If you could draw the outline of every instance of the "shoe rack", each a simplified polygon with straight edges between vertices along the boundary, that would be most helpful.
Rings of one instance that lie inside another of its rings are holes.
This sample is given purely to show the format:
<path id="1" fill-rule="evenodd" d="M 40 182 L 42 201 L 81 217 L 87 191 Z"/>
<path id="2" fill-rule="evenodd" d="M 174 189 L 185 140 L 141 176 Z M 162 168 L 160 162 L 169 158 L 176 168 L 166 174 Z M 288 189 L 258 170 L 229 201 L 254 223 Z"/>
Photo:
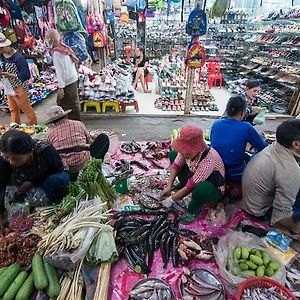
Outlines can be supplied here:
<path id="1" fill-rule="evenodd" d="M 179 53 L 185 53 L 186 49 L 189 39 L 185 31 L 185 24 L 177 21 L 173 21 L 169 20 L 168 22 L 164 20 L 153 20 L 147 21 L 146 38 L 146 50 L 147 56 L 151 59 L 160 58 L 166 55 L 170 54 L 171 50 L 175 45 Z"/>
<path id="2" fill-rule="evenodd" d="M 300 19 L 295 18 L 289 20 L 281 19 L 242 24 L 217 24 L 211 25 L 205 38 L 204 43 L 216 45 L 218 49 L 217 54 L 213 58 L 220 60 L 223 66 L 222 71 L 225 82 L 229 83 L 230 88 L 230 92 L 236 93 L 241 91 L 242 84 L 238 83 L 243 79 L 258 79 L 262 84 L 263 90 L 261 94 L 263 102 L 272 112 L 285 111 L 290 114 L 294 111 L 290 104 L 291 100 L 297 97 L 299 91 L 300 77 Z"/>

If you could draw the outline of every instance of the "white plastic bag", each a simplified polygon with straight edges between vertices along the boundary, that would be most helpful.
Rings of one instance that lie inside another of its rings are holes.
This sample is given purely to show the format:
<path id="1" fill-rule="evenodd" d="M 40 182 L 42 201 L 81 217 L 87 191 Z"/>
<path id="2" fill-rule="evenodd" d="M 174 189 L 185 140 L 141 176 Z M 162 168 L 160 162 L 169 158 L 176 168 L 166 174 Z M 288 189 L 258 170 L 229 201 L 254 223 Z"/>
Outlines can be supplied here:
<path id="1" fill-rule="evenodd" d="M 226 287 L 231 294 L 235 293 L 241 283 L 247 279 L 242 277 L 231 274 L 227 269 L 227 265 L 233 265 L 234 261 L 233 256 L 233 252 L 236 247 L 257 248 L 258 250 L 262 250 L 269 253 L 271 259 L 276 260 L 274 256 L 269 250 L 263 240 L 254 235 L 250 233 L 244 233 L 231 231 L 224 236 L 220 238 L 218 244 L 214 248 L 214 255 L 219 268 L 220 273 L 224 280 Z M 284 285 L 286 278 L 286 271 L 284 265 L 280 264 L 279 268 L 272 278 L 273 279 Z"/>

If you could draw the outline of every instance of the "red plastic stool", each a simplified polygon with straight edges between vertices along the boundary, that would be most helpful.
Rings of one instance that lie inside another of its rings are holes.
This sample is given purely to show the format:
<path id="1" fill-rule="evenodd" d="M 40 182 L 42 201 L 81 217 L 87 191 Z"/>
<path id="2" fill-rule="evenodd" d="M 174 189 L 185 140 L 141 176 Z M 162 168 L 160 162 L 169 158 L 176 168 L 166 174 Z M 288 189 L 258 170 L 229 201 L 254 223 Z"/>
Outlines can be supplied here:
<path id="1" fill-rule="evenodd" d="M 134 106 L 134 107 L 137 113 L 138 111 L 139 113 L 139 106 L 137 101 L 135 99 L 134 101 L 128 102 L 120 101 L 121 110 L 124 114 L 126 111 L 126 107 L 129 106 Z"/>
<path id="2" fill-rule="evenodd" d="M 223 78 L 221 74 L 221 67 L 219 62 L 208 62 L 207 64 L 208 82 L 209 89 L 211 89 L 212 86 L 216 86 L 217 80 L 219 80 L 219 85 L 221 90 L 223 82 Z"/>

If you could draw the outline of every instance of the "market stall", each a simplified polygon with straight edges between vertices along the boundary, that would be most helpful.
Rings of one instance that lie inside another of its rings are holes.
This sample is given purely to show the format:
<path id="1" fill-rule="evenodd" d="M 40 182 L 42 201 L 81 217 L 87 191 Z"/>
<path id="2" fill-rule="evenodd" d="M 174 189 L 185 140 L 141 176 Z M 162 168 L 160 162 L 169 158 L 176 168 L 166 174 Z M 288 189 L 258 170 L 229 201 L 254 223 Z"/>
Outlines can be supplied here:
<path id="1" fill-rule="evenodd" d="M 3 232 L 0 243 L 0 293 L 4 299 L 83 299 L 148 299 L 152 297 L 156 299 L 260 299 L 295 299 L 299 294 L 299 242 L 270 229 L 268 225 L 252 217 L 239 208 L 239 204 L 228 204 L 225 199 L 216 206 L 206 205 L 200 217 L 190 225 L 179 224 L 181 209 L 164 209 L 157 199 L 167 180 L 169 161 L 166 155 L 170 149 L 170 142 L 141 142 L 135 141 L 119 142 L 115 140 L 104 163 L 92 158 L 80 173 L 78 179 L 70 184 L 69 191 L 60 204 L 41 207 L 42 201 L 35 193 L 23 203 L 14 203 L 8 198 L 6 202 L 8 218 L 8 226 Z M 27 133 L 46 132 L 47 128 L 40 126 L 35 128 L 18 127 Z M 183 210 L 190 200 L 188 195 L 181 201 Z M 267 131 L 265 135 L 270 142 L 274 141 L 272 133 Z M 174 129 L 170 139 L 176 138 L 178 132 Z M 101 131 L 90 132 L 92 137 Z"/>

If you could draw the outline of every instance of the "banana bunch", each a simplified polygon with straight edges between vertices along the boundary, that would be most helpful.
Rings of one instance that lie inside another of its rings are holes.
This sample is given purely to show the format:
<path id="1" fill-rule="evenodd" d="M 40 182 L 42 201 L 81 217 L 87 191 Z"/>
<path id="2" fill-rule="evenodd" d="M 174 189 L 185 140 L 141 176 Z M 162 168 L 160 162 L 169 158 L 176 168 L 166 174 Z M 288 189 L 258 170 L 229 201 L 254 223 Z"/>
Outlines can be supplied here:
<path id="1" fill-rule="evenodd" d="M 215 0 L 214 4 L 213 5 L 210 10 L 210 18 L 221 17 L 225 14 L 226 10 L 229 9 L 231 1 L 232 0 Z"/>

